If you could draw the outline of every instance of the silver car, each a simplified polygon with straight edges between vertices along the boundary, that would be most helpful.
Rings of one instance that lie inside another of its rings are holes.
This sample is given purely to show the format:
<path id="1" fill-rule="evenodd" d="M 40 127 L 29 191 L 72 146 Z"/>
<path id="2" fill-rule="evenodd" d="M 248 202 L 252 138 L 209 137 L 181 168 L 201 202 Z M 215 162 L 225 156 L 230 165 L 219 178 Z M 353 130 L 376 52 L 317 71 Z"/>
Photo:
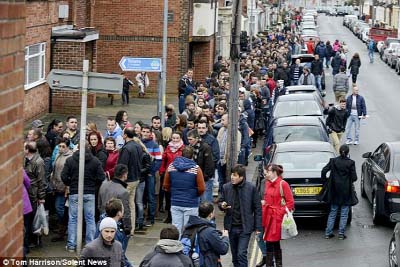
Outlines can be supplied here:
<path id="1" fill-rule="evenodd" d="M 398 267 L 398 265 L 400 257 L 400 213 L 392 213 L 390 217 L 391 221 L 396 223 L 393 233 L 392 237 L 389 244 L 389 249 L 388 253 L 389 265 L 391 267 Z"/>
<path id="2" fill-rule="evenodd" d="M 395 50 L 400 47 L 400 43 L 390 43 L 388 47 L 383 51 L 382 60 L 389 65 L 389 59 Z"/>
<path id="3" fill-rule="evenodd" d="M 399 58 L 400 54 L 400 44 L 397 44 L 397 47 L 392 50 L 392 52 L 391 54 L 389 50 L 389 54 L 387 56 L 387 63 L 391 68 L 395 68 L 397 63 L 397 59 Z"/>

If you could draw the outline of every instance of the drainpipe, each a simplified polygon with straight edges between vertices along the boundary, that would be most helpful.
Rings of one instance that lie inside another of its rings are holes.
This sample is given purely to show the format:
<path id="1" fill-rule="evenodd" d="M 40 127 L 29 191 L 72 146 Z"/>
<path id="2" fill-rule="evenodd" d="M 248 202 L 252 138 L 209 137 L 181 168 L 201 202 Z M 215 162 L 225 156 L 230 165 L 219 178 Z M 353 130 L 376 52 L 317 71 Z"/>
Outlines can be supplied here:
<path id="1" fill-rule="evenodd" d="M 53 38 L 51 38 L 50 41 L 50 70 L 53 69 L 54 65 L 54 58 L 53 54 L 54 46 L 56 42 L 57 41 Z M 51 113 L 52 113 L 52 90 L 54 90 L 49 87 L 49 107 L 48 112 Z"/>

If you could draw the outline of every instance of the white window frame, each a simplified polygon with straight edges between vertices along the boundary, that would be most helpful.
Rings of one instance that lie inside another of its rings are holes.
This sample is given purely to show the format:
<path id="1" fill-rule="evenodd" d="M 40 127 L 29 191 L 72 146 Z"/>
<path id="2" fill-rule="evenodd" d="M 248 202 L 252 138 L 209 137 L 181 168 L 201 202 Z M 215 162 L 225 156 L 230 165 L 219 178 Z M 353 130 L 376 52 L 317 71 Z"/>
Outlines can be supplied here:
<path id="1" fill-rule="evenodd" d="M 44 43 L 39 43 L 28 46 L 25 47 L 25 70 L 24 85 L 24 89 L 27 90 L 37 86 L 46 82 L 45 72 L 46 66 L 46 42 L 42 42 Z M 39 57 L 39 72 L 38 72 L 40 77 L 35 81 L 30 83 L 28 82 L 29 72 L 29 60 L 36 57 Z M 35 45 L 39 45 L 39 52 L 32 55 L 29 55 L 29 48 L 32 46 L 37 46 Z"/>

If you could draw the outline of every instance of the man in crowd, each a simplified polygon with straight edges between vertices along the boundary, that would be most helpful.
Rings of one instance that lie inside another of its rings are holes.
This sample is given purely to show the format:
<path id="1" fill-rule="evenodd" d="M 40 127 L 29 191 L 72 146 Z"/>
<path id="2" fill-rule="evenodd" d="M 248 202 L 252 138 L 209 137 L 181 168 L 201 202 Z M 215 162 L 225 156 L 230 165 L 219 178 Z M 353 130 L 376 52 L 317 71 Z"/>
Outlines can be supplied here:
<path id="1" fill-rule="evenodd" d="M 118 161 L 118 164 L 125 164 L 128 168 L 128 176 L 126 181 L 128 185 L 127 189 L 129 193 L 129 205 L 131 213 L 131 222 L 132 228 L 131 235 L 134 235 L 134 228 L 136 220 L 136 207 L 135 203 L 136 189 L 139 183 L 140 174 L 141 166 L 142 153 L 143 153 L 142 149 L 133 139 L 135 136 L 134 128 L 129 127 L 124 130 L 123 136 L 125 143 L 123 147 L 121 148 Z"/>
<path id="2" fill-rule="evenodd" d="M 322 77 L 324 71 L 323 66 L 323 59 L 321 60 L 319 54 L 315 54 L 314 57 L 314 59 L 311 64 L 311 73 L 314 75 L 315 79 L 316 86 L 320 92 L 322 91 L 322 87 L 321 83 Z"/>
<path id="3" fill-rule="evenodd" d="M 151 129 L 152 131 L 156 130 L 160 132 L 162 131 L 161 120 L 162 119 L 158 116 L 153 116 L 151 119 Z"/>
<path id="4" fill-rule="evenodd" d="M 329 114 L 326 120 L 326 124 L 330 133 L 330 137 L 334 147 L 338 154 L 339 153 L 340 143 L 341 138 L 345 131 L 346 123 L 347 123 L 347 119 L 349 115 L 348 111 L 346 109 L 346 98 L 339 98 L 339 106 L 331 106 L 324 110 L 324 114 Z"/>
<path id="5" fill-rule="evenodd" d="M 290 85 L 298 85 L 298 81 L 303 72 L 303 68 L 300 64 L 300 59 L 296 59 L 295 62 L 295 64 L 292 64 L 290 68 L 290 81 L 291 79 Z"/>
<path id="6" fill-rule="evenodd" d="M 104 135 L 104 139 L 106 139 L 108 137 L 113 137 L 116 143 L 116 148 L 119 149 L 124 145 L 124 141 L 122 135 L 122 130 L 118 124 L 116 122 L 114 117 L 109 117 L 107 120 L 107 129 Z"/>
<path id="7" fill-rule="evenodd" d="M 346 129 L 346 144 L 348 145 L 353 142 L 352 133 L 352 127 L 354 123 L 355 130 L 354 141 L 353 145 L 358 145 L 359 143 L 360 120 L 366 118 L 367 113 L 365 101 L 363 97 L 359 93 L 358 86 L 353 87 L 352 95 L 348 96 L 346 102 L 346 110 L 350 115 L 347 120 Z"/>
<path id="8" fill-rule="evenodd" d="M 77 117 L 72 115 L 73 116 L 68 116 L 66 122 L 66 132 L 69 133 L 71 142 L 75 145 L 76 145 L 79 143 L 80 139 L 80 132 L 78 128 L 78 122 Z"/>
<path id="9" fill-rule="evenodd" d="M 193 80 L 193 71 L 192 69 L 188 69 L 188 70 L 184 76 L 179 80 L 178 88 L 179 96 L 179 113 L 183 113 L 185 106 L 185 100 L 186 96 L 191 94 L 194 93 L 195 89 L 195 84 Z"/>
<path id="10" fill-rule="evenodd" d="M 349 90 L 349 78 L 346 73 L 346 70 L 344 66 L 341 66 L 340 68 L 340 72 L 333 77 L 333 90 L 335 95 L 335 99 L 336 103 L 338 103 L 340 98 L 345 98 Z"/>

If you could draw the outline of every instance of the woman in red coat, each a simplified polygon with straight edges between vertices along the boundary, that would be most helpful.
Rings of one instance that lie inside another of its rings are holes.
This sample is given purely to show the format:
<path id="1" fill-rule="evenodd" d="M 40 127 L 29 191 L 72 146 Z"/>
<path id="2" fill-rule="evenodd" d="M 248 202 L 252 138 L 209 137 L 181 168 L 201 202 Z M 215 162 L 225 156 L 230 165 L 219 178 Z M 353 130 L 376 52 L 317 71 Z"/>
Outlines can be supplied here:
<path id="1" fill-rule="evenodd" d="M 275 257 L 275 263 L 277 267 L 282 267 L 282 251 L 280 246 L 281 234 L 281 226 L 285 212 L 286 214 L 286 206 L 290 211 L 294 210 L 294 199 L 289 184 L 281 178 L 283 171 L 282 165 L 270 164 L 264 168 L 264 174 L 267 180 L 265 184 L 265 189 L 262 204 L 262 220 L 264 231 L 264 239 L 266 242 L 267 251 L 266 262 L 267 267 L 274 266 L 273 260 Z"/>
<path id="2" fill-rule="evenodd" d="M 165 172 L 169 166 L 174 160 L 177 156 L 182 156 L 182 152 L 184 145 L 182 138 L 182 134 L 179 132 L 174 132 L 171 137 L 171 141 L 168 144 L 163 154 L 162 159 L 162 163 L 159 172 L 161 177 L 160 181 L 160 185 L 162 188 L 164 177 Z M 159 202 L 159 211 L 163 213 L 163 200 L 165 194 L 165 209 L 168 213 L 167 219 L 163 222 L 167 223 L 171 223 L 172 221 L 170 210 L 171 205 L 170 200 L 170 193 L 165 191 L 160 187 Z"/>
<path id="3" fill-rule="evenodd" d="M 114 138 L 112 137 L 107 137 L 104 142 L 105 143 L 105 147 L 108 154 L 108 156 L 106 162 L 105 170 L 106 176 L 109 180 L 113 179 L 114 175 L 114 169 L 117 164 L 119 156 L 119 152 L 116 148 L 116 142 Z"/>

